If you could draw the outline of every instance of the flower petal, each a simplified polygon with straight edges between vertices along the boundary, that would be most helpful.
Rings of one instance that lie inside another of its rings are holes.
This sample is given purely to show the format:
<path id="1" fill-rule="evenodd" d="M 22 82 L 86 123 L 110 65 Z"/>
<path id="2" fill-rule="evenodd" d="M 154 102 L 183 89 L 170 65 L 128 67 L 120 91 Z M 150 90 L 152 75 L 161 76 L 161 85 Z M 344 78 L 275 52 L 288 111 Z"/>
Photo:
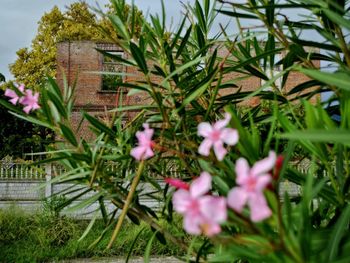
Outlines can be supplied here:
<path id="1" fill-rule="evenodd" d="M 143 157 L 144 160 L 150 158 L 154 156 L 154 153 L 151 147 L 145 147 L 145 153 Z"/>
<path id="2" fill-rule="evenodd" d="M 214 145 L 214 152 L 218 160 L 221 161 L 223 160 L 227 152 L 228 151 L 224 148 L 223 143 L 222 141 L 217 141 Z"/>
<path id="3" fill-rule="evenodd" d="M 201 224 L 201 228 L 203 232 L 206 236 L 211 237 L 215 235 L 220 233 L 221 232 L 221 228 L 219 224 L 210 220 L 206 220 Z"/>
<path id="4" fill-rule="evenodd" d="M 226 200 L 224 197 L 220 197 L 207 195 L 201 198 L 200 197 L 199 203 L 201 214 L 202 214 L 207 218 L 214 222 L 219 223 L 221 223 L 227 220 L 227 213 Z"/>
<path id="5" fill-rule="evenodd" d="M 29 114 L 30 110 L 31 112 L 32 107 L 29 105 L 25 107 L 24 106 L 23 111 L 27 114 Z"/>
<path id="6" fill-rule="evenodd" d="M 198 153 L 204 156 L 209 156 L 211 147 L 212 147 L 212 141 L 208 139 L 204 139 L 200 145 L 198 149 Z"/>
<path id="7" fill-rule="evenodd" d="M 271 175 L 267 174 L 265 174 L 257 176 L 256 187 L 256 191 L 262 192 L 271 181 L 272 179 Z"/>
<path id="8" fill-rule="evenodd" d="M 248 193 L 244 189 L 239 187 L 236 187 L 231 190 L 230 191 L 227 198 L 227 202 L 228 206 L 235 210 L 236 212 L 241 213 L 247 201 L 249 196 Z"/>
<path id="9" fill-rule="evenodd" d="M 188 210 L 188 206 L 189 207 L 193 200 L 191 196 L 189 191 L 182 189 L 178 189 L 173 195 L 172 201 L 174 206 L 175 211 L 181 214 L 185 214 Z"/>
<path id="10" fill-rule="evenodd" d="M 165 180 L 164 181 L 171 186 L 176 187 L 174 188 L 189 190 L 189 188 L 190 186 L 185 182 L 179 179 L 173 178 L 165 178 Z"/>
<path id="11" fill-rule="evenodd" d="M 8 97 L 15 98 L 13 97 L 17 97 L 17 94 L 15 93 L 16 92 L 10 89 L 6 89 L 4 95 Z"/>
<path id="12" fill-rule="evenodd" d="M 272 170 L 276 162 L 276 154 L 274 151 L 270 151 L 268 157 L 259 161 L 255 163 L 251 170 L 251 173 L 254 175 L 263 174 L 267 173 Z"/>
<path id="13" fill-rule="evenodd" d="M 206 172 L 202 172 L 199 177 L 195 179 L 192 183 L 190 187 L 190 192 L 192 197 L 196 198 L 205 194 L 211 189 L 211 176 L 210 174 Z"/>
<path id="14" fill-rule="evenodd" d="M 14 98 L 9 100 L 13 105 L 16 105 L 18 100 L 20 99 L 18 98 Z"/>
<path id="15" fill-rule="evenodd" d="M 212 131 L 212 126 L 207 122 L 203 122 L 198 125 L 198 135 L 205 137 L 208 137 Z"/>
<path id="16" fill-rule="evenodd" d="M 226 128 L 222 130 L 221 135 L 221 140 L 227 144 L 228 145 L 232 145 L 230 146 L 237 144 L 237 143 L 239 139 L 238 131 L 234 129 L 228 128 Z"/>
<path id="17" fill-rule="evenodd" d="M 22 84 L 18 87 L 18 90 L 22 92 L 23 94 L 25 87 L 25 86 L 26 85 Z M 38 95 L 40 94 L 38 93 L 37 93 Z"/>
<path id="18" fill-rule="evenodd" d="M 263 220 L 271 216 L 272 213 L 270 209 L 267 204 L 265 197 L 262 193 L 257 193 L 255 194 L 250 196 L 248 202 L 248 204 L 250 208 L 250 217 L 253 222 L 258 222 Z"/>
<path id="19" fill-rule="evenodd" d="M 235 170 L 236 174 L 236 180 L 237 184 L 242 185 L 244 185 L 246 180 L 249 175 L 250 168 L 248 163 L 246 159 L 242 158 L 239 158 L 236 162 Z"/>
<path id="20" fill-rule="evenodd" d="M 200 215 L 194 216 L 189 214 L 184 216 L 184 228 L 187 233 L 194 235 L 200 235 L 202 231 L 200 227 L 203 221 L 203 219 Z"/>
<path id="21" fill-rule="evenodd" d="M 221 130 L 222 129 L 228 125 L 231 119 L 231 115 L 229 113 L 225 113 L 225 115 L 224 119 L 217 121 L 213 126 L 213 128 L 217 130 Z"/>
<path id="22" fill-rule="evenodd" d="M 151 140 L 154 133 L 154 129 L 150 129 L 149 126 L 149 124 L 148 123 L 144 123 L 143 125 L 144 129 L 143 133 L 148 140 Z"/>
<path id="23" fill-rule="evenodd" d="M 136 159 L 137 160 L 141 160 L 146 150 L 146 148 L 142 146 L 137 146 L 139 147 L 136 147 L 132 149 L 131 150 L 130 155 Z"/>

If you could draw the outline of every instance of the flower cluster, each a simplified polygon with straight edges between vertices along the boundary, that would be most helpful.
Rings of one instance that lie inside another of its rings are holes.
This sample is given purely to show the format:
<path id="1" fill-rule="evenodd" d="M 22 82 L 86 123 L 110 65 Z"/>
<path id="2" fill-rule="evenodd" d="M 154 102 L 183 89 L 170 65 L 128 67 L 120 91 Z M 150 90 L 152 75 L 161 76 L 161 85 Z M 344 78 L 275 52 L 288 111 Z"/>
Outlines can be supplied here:
<path id="1" fill-rule="evenodd" d="M 25 113 L 29 114 L 31 110 L 35 110 L 40 108 L 38 101 L 39 97 L 39 93 L 34 93 L 33 95 L 33 91 L 29 89 L 25 90 L 25 86 L 24 85 L 20 85 L 17 92 L 13 90 L 9 89 L 5 89 L 5 96 L 9 97 L 10 98 L 10 102 L 15 105 L 18 103 L 22 104 L 24 107 L 23 109 Z"/>
<path id="2" fill-rule="evenodd" d="M 211 188 L 211 178 L 210 174 L 206 172 L 202 172 L 200 176 L 192 182 L 191 186 L 185 187 L 189 189 L 181 188 L 174 193 L 173 198 L 174 209 L 176 211 L 184 216 L 184 228 L 188 233 L 196 235 L 203 233 L 208 236 L 212 236 L 219 233 L 221 230 L 220 224 L 227 220 L 226 201 L 224 197 L 215 196 L 207 194 Z M 179 186 L 179 182 L 168 180 L 168 183 L 176 187 Z"/>
<path id="3" fill-rule="evenodd" d="M 206 122 L 200 123 L 198 127 L 198 135 L 199 135 L 205 138 L 199 147 L 198 152 L 202 155 L 207 157 L 210 153 L 210 149 L 213 148 L 215 154 L 218 160 L 222 161 L 227 153 L 227 151 L 224 147 L 224 143 L 232 146 L 238 143 L 239 136 L 237 130 L 229 128 L 225 128 L 228 124 L 231 118 L 231 117 L 227 112 L 224 119 L 218 121 L 212 125 Z"/>
<path id="4" fill-rule="evenodd" d="M 179 179 L 166 178 L 165 182 L 177 189 L 173 196 L 173 203 L 175 211 L 183 215 L 184 219 L 184 228 L 188 233 L 196 235 L 203 234 L 210 237 L 221 232 L 221 224 L 227 220 L 227 211 L 228 207 L 238 213 L 242 213 L 245 206 L 249 208 L 251 221 L 258 222 L 270 217 L 272 213 L 268 205 L 264 195 L 264 191 L 272 181 L 271 171 L 275 168 L 277 158 L 275 152 L 271 151 L 268 157 L 255 163 L 251 168 L 247 160 L 243 158 L 238 159 L 235 166 L 236 178 L 236 186 L 229 191 L 227 198 L 214 195 L 210 193 L 212 177 L 209 173 L 203 172 L 189 184 Z M 225 127 L 229 124 L 231 117 L 227 112 L 224 119 L 218 121 L 212 125 L 206 122 L 200 123 L 198 127 L 198 135 L 205 137 L 198 149 L 199 153 L 204 156 L 209 156 L 212 147 L 217 160 L 222 161 L 227 153 L 224 144 L 233 146 L 238 143 L 239 137 L 238 131 L 234 129 Z M 138 160 L 143 160 L 152 157 L 154 154 L 153 150 L 154 144 L 152 140 L 154 130 L 149 128 L 148 124 L 144 124 L 144 131 L 135 133 L 138 140 L 138 146 L 131 151 L 131 155 Z"/>
<path id="5" fill-rule="evenodd" d="M 243 158 L 237 160 L 235 169 L 236 173 L 236 182 L 238 186 L 233 188 L 229 193 L 227 201 L 229 206 L 237 212 L 241 213 L 246 203 L 250 209 L 250 217 L 253 222 L 257 222 L 265 219 L 271 216 L 271 211 L 266 202 L 263 191 L 270 182 L 272 178 L 269 173 L 275 165 L 276 161 L 276 154 L 271 151 L 268 157 L 255 163 L 253 167 L 249 168 L 247 160 Z"/>
<path id="6" fill-rule="evenodd" d="M 130 154 L 133 157 L 137 160 L 144 160 L 154 156 L 153 148 L 154 146 L 154 142 L 152 141 L 152 137 L 154 133 L 154 130 L 149 128 L 149 124 L 145 123 L 144 125 L 143 123 L 144 130 L 143 132 L 139 131 L 135 134 L 138 140 L 138 146 L 132 149 Z"/>

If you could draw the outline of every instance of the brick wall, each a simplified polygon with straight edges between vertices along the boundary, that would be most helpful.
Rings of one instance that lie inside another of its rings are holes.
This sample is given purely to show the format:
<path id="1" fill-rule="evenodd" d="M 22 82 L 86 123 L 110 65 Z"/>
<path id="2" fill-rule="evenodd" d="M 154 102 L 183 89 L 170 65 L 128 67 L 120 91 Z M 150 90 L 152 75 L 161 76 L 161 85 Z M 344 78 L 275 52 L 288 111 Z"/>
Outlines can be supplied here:
<path id="1" fill-rule="evenodd" d="M 108 43 L 97 43 L 90 41 L 75 41 L 71 42 L 62 42 L 57 45 L 57 61 L 58 65 L 57 78 L 60 87 L 63 87 L 63 77 L 62 70 L 67 78 L 68 84 L 72 85 L 77 78 L 75 112 L 72 117 L 76 128 L 81 118 L 80 110 L 84 110 L 94 115 L 103 117 L 107 110 L 114 108 L 118 103 L 120 96 L 122 96 L 123 105 L 151 104 L 151 100 L 146 93 L 140 93 L 130 97 L 126 96 L 126 92 L 119 93 L 108 91 L 101 91 L 102 83 L 102 75 L 97 73 L 102 70 L 103 56 L 96 48 L 107 50 L 119 50 L 118 46 Z M 259 88 L 262 84 L 260 78 L 244 76 L 246 77 L 234 83 L 243 91 L 253 91 Z M 287 80 L 286 87 L 284 93 L 288 92 L 292 88 L 309 79 L 305 75 L 295 72 L 291 72 Z M 142 80 L 142 74 L 134 67 L 125 67 L 125 72 L 127 75 L 124 79 L 125 82 L 133 82 L 138 80 Z M 94 137 L 88 128 L 87 123 L 83 123 L 82 128 L 79 135 L 89 140 Z M 232 73 L 226 75 L 223 81 L 228 81 L 240 78 L 245 75 L 238 73 Z M 237 92 L 237 87 L 221 90 L 219 96 L 224 96 Z M 253 98 L 241 104 L 246 105 L 255 106 L 260 103 L 259 98 Z M 225 57 L 228 51 L 224 46 L 218 50 L 218 57 Z M 137 112 L 128 112 L 127 118 L 134 116 Z M 315 65 L 319 67 L 321 62 L 315 60 Z M 153 81 L 157 82 L 156 76 Z M 318 99 L 315 96 L 314 100 Z"/>

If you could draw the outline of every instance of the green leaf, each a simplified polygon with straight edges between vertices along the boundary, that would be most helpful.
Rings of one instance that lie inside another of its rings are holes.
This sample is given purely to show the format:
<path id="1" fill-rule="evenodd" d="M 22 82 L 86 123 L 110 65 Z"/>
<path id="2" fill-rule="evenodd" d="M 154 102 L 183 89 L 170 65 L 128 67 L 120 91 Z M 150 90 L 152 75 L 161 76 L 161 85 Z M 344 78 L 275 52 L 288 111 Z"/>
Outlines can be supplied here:
<path id="1" fill-rule="evenodd" d="M 110 15 L 108 16 L 113 25 L 116 29 L 118 34 L 125 40 L 129 41 L 130 37 L 129 38 L 129 34 L 125 26 L 119 16 L 115 15 Z"/>
<path id="2" fill-rule="evenodd" d="M 63 98 L 62 93 L 59 87 L 56 82 L 52 77 L 48 77 L 48 81 L 50 85 L 52 88 L 52 89 L 57 97 L 61 100 L 59 101 L 63 101 Z"/>
<path id="3" fill-rule="evenodd" d="M 133 57 L 140 68 L 144 74 L 148 74 L 148 69 L 146 61 L 143 53 L 137 45 L 132 42 L 130 42 L 130 50 L 133 56 Z"/>
<path id="4" fill-rule="evenodd" d="M 59 123 L 59 124 L 62 134 L 73 146 L 77 147 L 78 145 L 77 139 L 76 138 L 74 134 L 70 128 L 62 123 Z"/>
<path id="5" fill-rule="evenodd" d="M 96 50 L 105 56 L 111 58 L 116 61 L 132 66 L 136 66 L 136 65 L 128 60 L 127 60 L 123 58 L 119 55 L 116 55 L 107 51 L 100 49 L 96 48 Z"/>
<path id="6" fill-rule="evenodd" d="M 91 205 L 97 201 L 104 194 L 101 192 L 99 192 L 95 194 L 88 198 L 83 200 L 83 201 L 78 203 L 77 205 L 72 205 L 74 206 L 69 207 L 65 210 L 64 211 L 68 213 L 72 213 L 79 210 L 83 209 Z"/>
<path id="7" fill-rule="evenodd" d="M 318 70 L 307 69 L 303 68 L 297 68 L 299 71 L 307 75 L 312 78 L 332 86 L 333 85 L 341 89 L 348 91 L 350 91 L 350 74 L 349 74 L 342 72 L 333 72 L 335 73 L 322 72 Z"/>
<path id="8" fill-rule="evenodd" d="M 327 18 L 331 20 L 338 25 L 343 27 L 349 30 L 350 30 L 350 20 L 345 19 L 345 18 L 340 15 L 329 9 L 322 8 L 322 10 L 327 17 Z"/>
<path id="9" fill-rule="evenodd" d="M 125 106 L 111 110 L 110 112 L 117 112 L 128 111 L 141 110 L 152 109 L 156 109 L 158 108 L 157 105 L 134 105 L 132 106 Z"/>
<path id="10" fill-rule="evenodd" d="M 281 138 L 283 138 L 295 140 L 307 140 L 315 142 L 336 143 L 350 145 L 350 132 L 349 130 L 339 129 L 333 129 L 327 130 L 321 129 L 317 130 L 313 130 L 309 130 L 297 131 L 293 131 L 289 133 L 280 134 L 276 135 Z"/>
<path id="11" fill-rule="evenodd" d="M 51 91 L 47 91 L 48 98 L 49 98 L 57 110 L 60 116 L 61 116 L 66 119 L 68 118 L 68 115 L 66 109 L 63 104 L 63 101 L 56 95 L 52 92 Z"/>
<path id="12" fill-rule="evenodd" d="M 206 29 L 206 20 L 204 15 L 203 10 L 198 0 L 196 0 L 195 5 L 196 19 L 197 17 L 199 25 L 202 30 Z"/>
<path id="13" fill-rule="evenodd" d="M 84 113 L 83 116 L 96 128 L 102 132 L 103 132 L 113 137 L 115 137 L 116 136 L 115 132 L 103 123 L 101 122 L 97 119 L 90 115 L 86 113 Z"/>
<path id="14" fill-rule="evenodd" d="M 206 57 L 198 57 L 195 59 L 190 61 L 178 68 L 169 75 L 161 82 L 160 86 L 165 86 L 166 82 L 170 79 L 175 75 L 179 74 L 184 71 L 188 68 L 193 66 L 206 59 Z"/>
<path id="15" fill-rule="evenodd" d="M 208 81 L 194 91 L 189 94 L 184 100 L 181 106 L 177 109 L 175 110 L 178 112 L 180 111 L 195 99 L 203 94 L 207 89 L 210 86 L 211 82 L 212 81 Z"/>
<path id="16" fill-rule="evenodd" d="M 146 228 L 147 227 L 143 227 L 138 233 L 134 239 L 131 245 L 130 246 L 128 253 L 125 260 L 125 263 L 128 263 L 130 258 L 132 254 L 133 249 L 137 241 L 141 234 Z"/>
<path id="17" fill-rule="evenodd" d="M 342 237 L 346 234 L 348 234 L 348 228 L 350 217 L 350 205 L 348 204 L 346 208 L 343 211 L 335 226 L 329 239 L 329 245 L 326 251 L 328 252 L 327 258 L 327 262 L 333 262 L 336 258 L 338 256 L 338 252 L 341 247 L 340 244 Z"/>
<path id="18" fill-rule="evenodd" d="M 186 33 L 181 42 L 180 46 L 177 51 L 176 55 L 176 59 L 177 58 L 181 55 L 184 48 L 185 48 L 191 34 L 192 28 L 193 27 L 189 27 L 187 31 L 186 32 Z"/>
<path id="19" fill-rule="evenodd" d="M 13 115 L 19 118 L 27 121 L 38 125 L 41 126 L 46 127 L 52 130 L 55 130 L 54 126 L 53 126 L 50 124 L 39 120 L 35 118 L 30 116 L 31 115 L 24 116 L 20 114 L 18 114 L 14 112 L 9 112 Z M 1 99 L 0 101 L 0 105 L 2 103 Z"/>
<path id="20" fill-rule="evenodd" d="M 230 188 L 224 180 L 219 176 L 213 176 L 212 178 L 215 185 L 217 185 L 217 187 L 221 190 L 219 191 L 225 195 L 227 195 L 227 194 L 230 190 Z"/>
<path id="21" fill-rule="evenodd" d="M 341 48 L 336 45 L 333 45 L 319 42 L 303 40 L 296 38 L 290 38 L 291 41 L 302 46 L 305 46 L 316 47 L 320 49 L 329 50 L 331 51 L 342 52 Z"/>
<path id="22" fill-rule="evenodd" d="M 231 11 L 221 10 L 217 10 L 218 12 L 223 14 L 226 15 L 239 18 L 252 19 L 260 19 L 256 16 L 251 14 L 246 13 L 242 13 Z"/>
<path id="23" fill-rule="evenodd" d="M 148 263 L 150 262 L 150 258 L 151 252 L 152 244 L 156 235 L 158 232 L 157 230 L 152 236 L 148 242 L 147 245 L 145 249 L 144 259 L 144 263 Z"/>
<path id="24" fill-rule="evenodd" d="M 95 223 L 98 216 L 98 212 L 97 210 L 94 214 L 94 215 L 92 219 L 82 235 L 78 240 L 78 242 L 80 242 L 88 235 L 94 224 Z"/>

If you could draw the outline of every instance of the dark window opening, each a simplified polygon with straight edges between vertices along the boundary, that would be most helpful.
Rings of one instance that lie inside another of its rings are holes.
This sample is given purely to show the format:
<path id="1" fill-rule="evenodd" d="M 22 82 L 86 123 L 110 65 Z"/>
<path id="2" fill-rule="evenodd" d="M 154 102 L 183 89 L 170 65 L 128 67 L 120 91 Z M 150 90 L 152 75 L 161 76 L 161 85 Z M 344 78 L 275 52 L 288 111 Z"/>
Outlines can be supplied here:
<path id="1" fill-rule="evenodd" d="M 102 83 L 101 90 L 104 91 L 118 91 L 119 85 L 123 82 L 124 78 L 124 76 L 120 74 L 125 73 L 125 66 L 120 62 L 108 56 L 104 55 L 103 57 L 102 66 L 102 71 L 106 73 L 102 75 Z M 123 58 L 124 52 L 122 51 L 108 51 L 109 54 Z"/>

